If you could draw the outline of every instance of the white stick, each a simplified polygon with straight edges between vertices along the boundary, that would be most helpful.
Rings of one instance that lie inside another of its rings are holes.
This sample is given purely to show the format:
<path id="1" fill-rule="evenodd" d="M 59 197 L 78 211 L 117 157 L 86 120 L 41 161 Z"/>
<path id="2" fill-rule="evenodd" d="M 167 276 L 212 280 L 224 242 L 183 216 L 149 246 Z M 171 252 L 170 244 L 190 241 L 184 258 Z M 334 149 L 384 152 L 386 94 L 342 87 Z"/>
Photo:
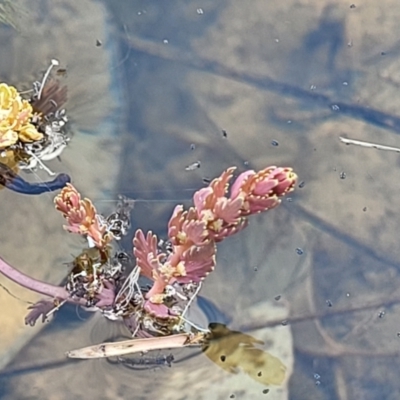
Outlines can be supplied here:
<path id="1" fill-rule="evenodd" d="M 91 359 L 118 356 L 140 352 L 146 352 L 150 350 L 157 350 L 173 348 L 178 348 L 191 345 L 199 345 L 204 341 L 205 335 L 203 334 L 197 334 L 195 335 L 183 333 L 169 336 L 140 339 L 133 339 L 124 341 L 105 343 L 70 351 L 65 354 L 70 358 Z"/>
<path id="2" fill-rule="evenodd" d="M 346 144 L 347 145 L 351 144 L 363 147 L 370 148 L 374 148 L 379 150 L 392 151 L 400 153 L 400 148 L 387 146 L 363 141 L 355 140 L 342 137 L 339 137 L 339 138 L 341 142 Z"/>

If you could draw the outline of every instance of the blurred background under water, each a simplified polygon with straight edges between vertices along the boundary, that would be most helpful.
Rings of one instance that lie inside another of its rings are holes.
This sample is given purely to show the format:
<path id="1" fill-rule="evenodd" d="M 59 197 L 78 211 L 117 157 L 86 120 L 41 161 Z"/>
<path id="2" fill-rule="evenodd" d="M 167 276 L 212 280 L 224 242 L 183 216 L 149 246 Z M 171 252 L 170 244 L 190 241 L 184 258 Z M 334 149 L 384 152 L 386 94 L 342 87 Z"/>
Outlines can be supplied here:
<path id="1" fill-rule="evenodd" d="M 293 167 L 300 177 L 298 187 L 277 209 L 250 219 L 249 228 L 219 245 L 216 271 L 208 277 L 200 294 L 213 302 L 232 329 L 244 330 L 265 343 L 264 348 L 287 366 L 287 382 L 280 387 L 266 387 L 240 373 L 232 376 L 200 354 L 185 360 L 192 350 L 177 352 L 173 366 L 137 371 L 102 360 L 76 362 L 64 359 L 65 351 L 123 336 L 124 332 L 119 325 L 72 307 L 64 307 L 50 324 L 30 328 L 23 325 L 27 304 L 0 290 L 2 326 L 0 333 L 0 399 L 204 399 L 399 399 L 400 391 L 398 375 L 400 283 L 397 202 L 400 192 L 397 176 L 398 154 L 340 144 L 339 136 L 400 147 L 400 61 L 399 30 L 400 6 L 395 0 L 353 2 L 305 0 L 235 2 L 231 1 L 148 1 L 2 0 L 0 10 L 7 15 L 0 27 L 0 79 L 23 90 L 40 77 L 54 57 L 67 72 L 60 79 L 68 85 L 69 100 L 66 106 L 74 135 L 61 160 L 50 163 L 53 171 L 70 173 L 77 188 L 105 213 L 112 209 L 118 192 L 138 200 L 133 213 L 133 226 L 165 235 L 168 218 L 178 201 L 190 206 L 192 193 L 233 164 L 241 171 L 275 165 Z M 66 274 L 65 264 L 80 252 L 80 239 L 61 231 L 62 219 L 52 208 L 52 195 L 24 196 L 1 190 L 1 256 L 25 272 L 44 280 L 58 284 Z M 0 277 L 0 283 L 21 299 L 33 301 L 38 298 Z M 47 179 L 43 170 L 29 176 L 30 180 Z M 122 245 L 130 252 L 132 232 Z M 184 168 L 198 161 L 201 167 L 188 171 Z"/>

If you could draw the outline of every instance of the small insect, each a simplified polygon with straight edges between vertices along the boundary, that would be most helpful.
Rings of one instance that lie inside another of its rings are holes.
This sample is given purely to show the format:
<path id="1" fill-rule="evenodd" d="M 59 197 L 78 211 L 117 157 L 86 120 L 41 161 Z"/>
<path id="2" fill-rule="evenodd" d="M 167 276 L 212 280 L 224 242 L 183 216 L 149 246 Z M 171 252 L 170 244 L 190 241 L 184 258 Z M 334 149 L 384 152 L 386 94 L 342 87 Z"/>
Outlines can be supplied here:
<path id="1" fill-rule="evenodd" d="M 222 134 L 224 138 L 227 138 L 228 135 L 226 130 L 222 130 Z"/>
<path id="2" fill-rule="evenodd" d="M 62 76 L 62 77 L 66 76 L 67 72 L 67 69 L 65 68 L 59 68 L 58 70 L 57 68 L 56 75 L 58 76 Z"/>
<path id="3" fill-rule="evenodd" d="M 192 171 L 196 169 L 200 168 L 201 164 L 201 162 L 199 161 L 197 161 L 191 164 L 186 167 L 185 168 L 186 171 Z"/>

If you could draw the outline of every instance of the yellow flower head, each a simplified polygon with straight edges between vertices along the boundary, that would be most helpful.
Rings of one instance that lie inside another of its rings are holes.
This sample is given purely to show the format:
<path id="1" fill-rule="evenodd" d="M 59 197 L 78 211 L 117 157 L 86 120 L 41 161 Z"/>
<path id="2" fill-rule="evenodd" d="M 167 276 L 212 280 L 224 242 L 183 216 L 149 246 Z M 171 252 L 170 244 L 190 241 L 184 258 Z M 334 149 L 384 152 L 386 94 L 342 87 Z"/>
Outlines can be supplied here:
<path id="1" fill-rule="evenodd" d="M 37 131 L 35 127 L 30 122 L 33 114 L 32 107 L 27 100 L 23 100 L 18 92 L 15 88 L 4 83 L 0 83 L 0 149 L 4 149 L 14 144 L 19 140 L 26 142 L 32 142 L 42 139 L 43 134 Z"/>

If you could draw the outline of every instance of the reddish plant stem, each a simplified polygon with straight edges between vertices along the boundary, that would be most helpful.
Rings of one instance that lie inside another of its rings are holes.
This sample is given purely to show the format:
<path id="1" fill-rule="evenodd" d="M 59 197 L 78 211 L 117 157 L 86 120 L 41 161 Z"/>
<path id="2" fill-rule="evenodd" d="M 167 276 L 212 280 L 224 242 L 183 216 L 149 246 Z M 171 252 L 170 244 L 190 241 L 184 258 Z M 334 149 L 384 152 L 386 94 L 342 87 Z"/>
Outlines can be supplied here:
<path id="1" fill-rule="evenodd" d="M 63 287 L 50 284 L 35 279 L 21 272 L 7 263 L 7 262 L 0 258 L 0 273 L 21 286 L 38 293 L 54 298 L 65 300 L 72 303 L 86 305 L 85 301 L 82 299 L 75 299 L 71 298 L 67 290 Z"/>

